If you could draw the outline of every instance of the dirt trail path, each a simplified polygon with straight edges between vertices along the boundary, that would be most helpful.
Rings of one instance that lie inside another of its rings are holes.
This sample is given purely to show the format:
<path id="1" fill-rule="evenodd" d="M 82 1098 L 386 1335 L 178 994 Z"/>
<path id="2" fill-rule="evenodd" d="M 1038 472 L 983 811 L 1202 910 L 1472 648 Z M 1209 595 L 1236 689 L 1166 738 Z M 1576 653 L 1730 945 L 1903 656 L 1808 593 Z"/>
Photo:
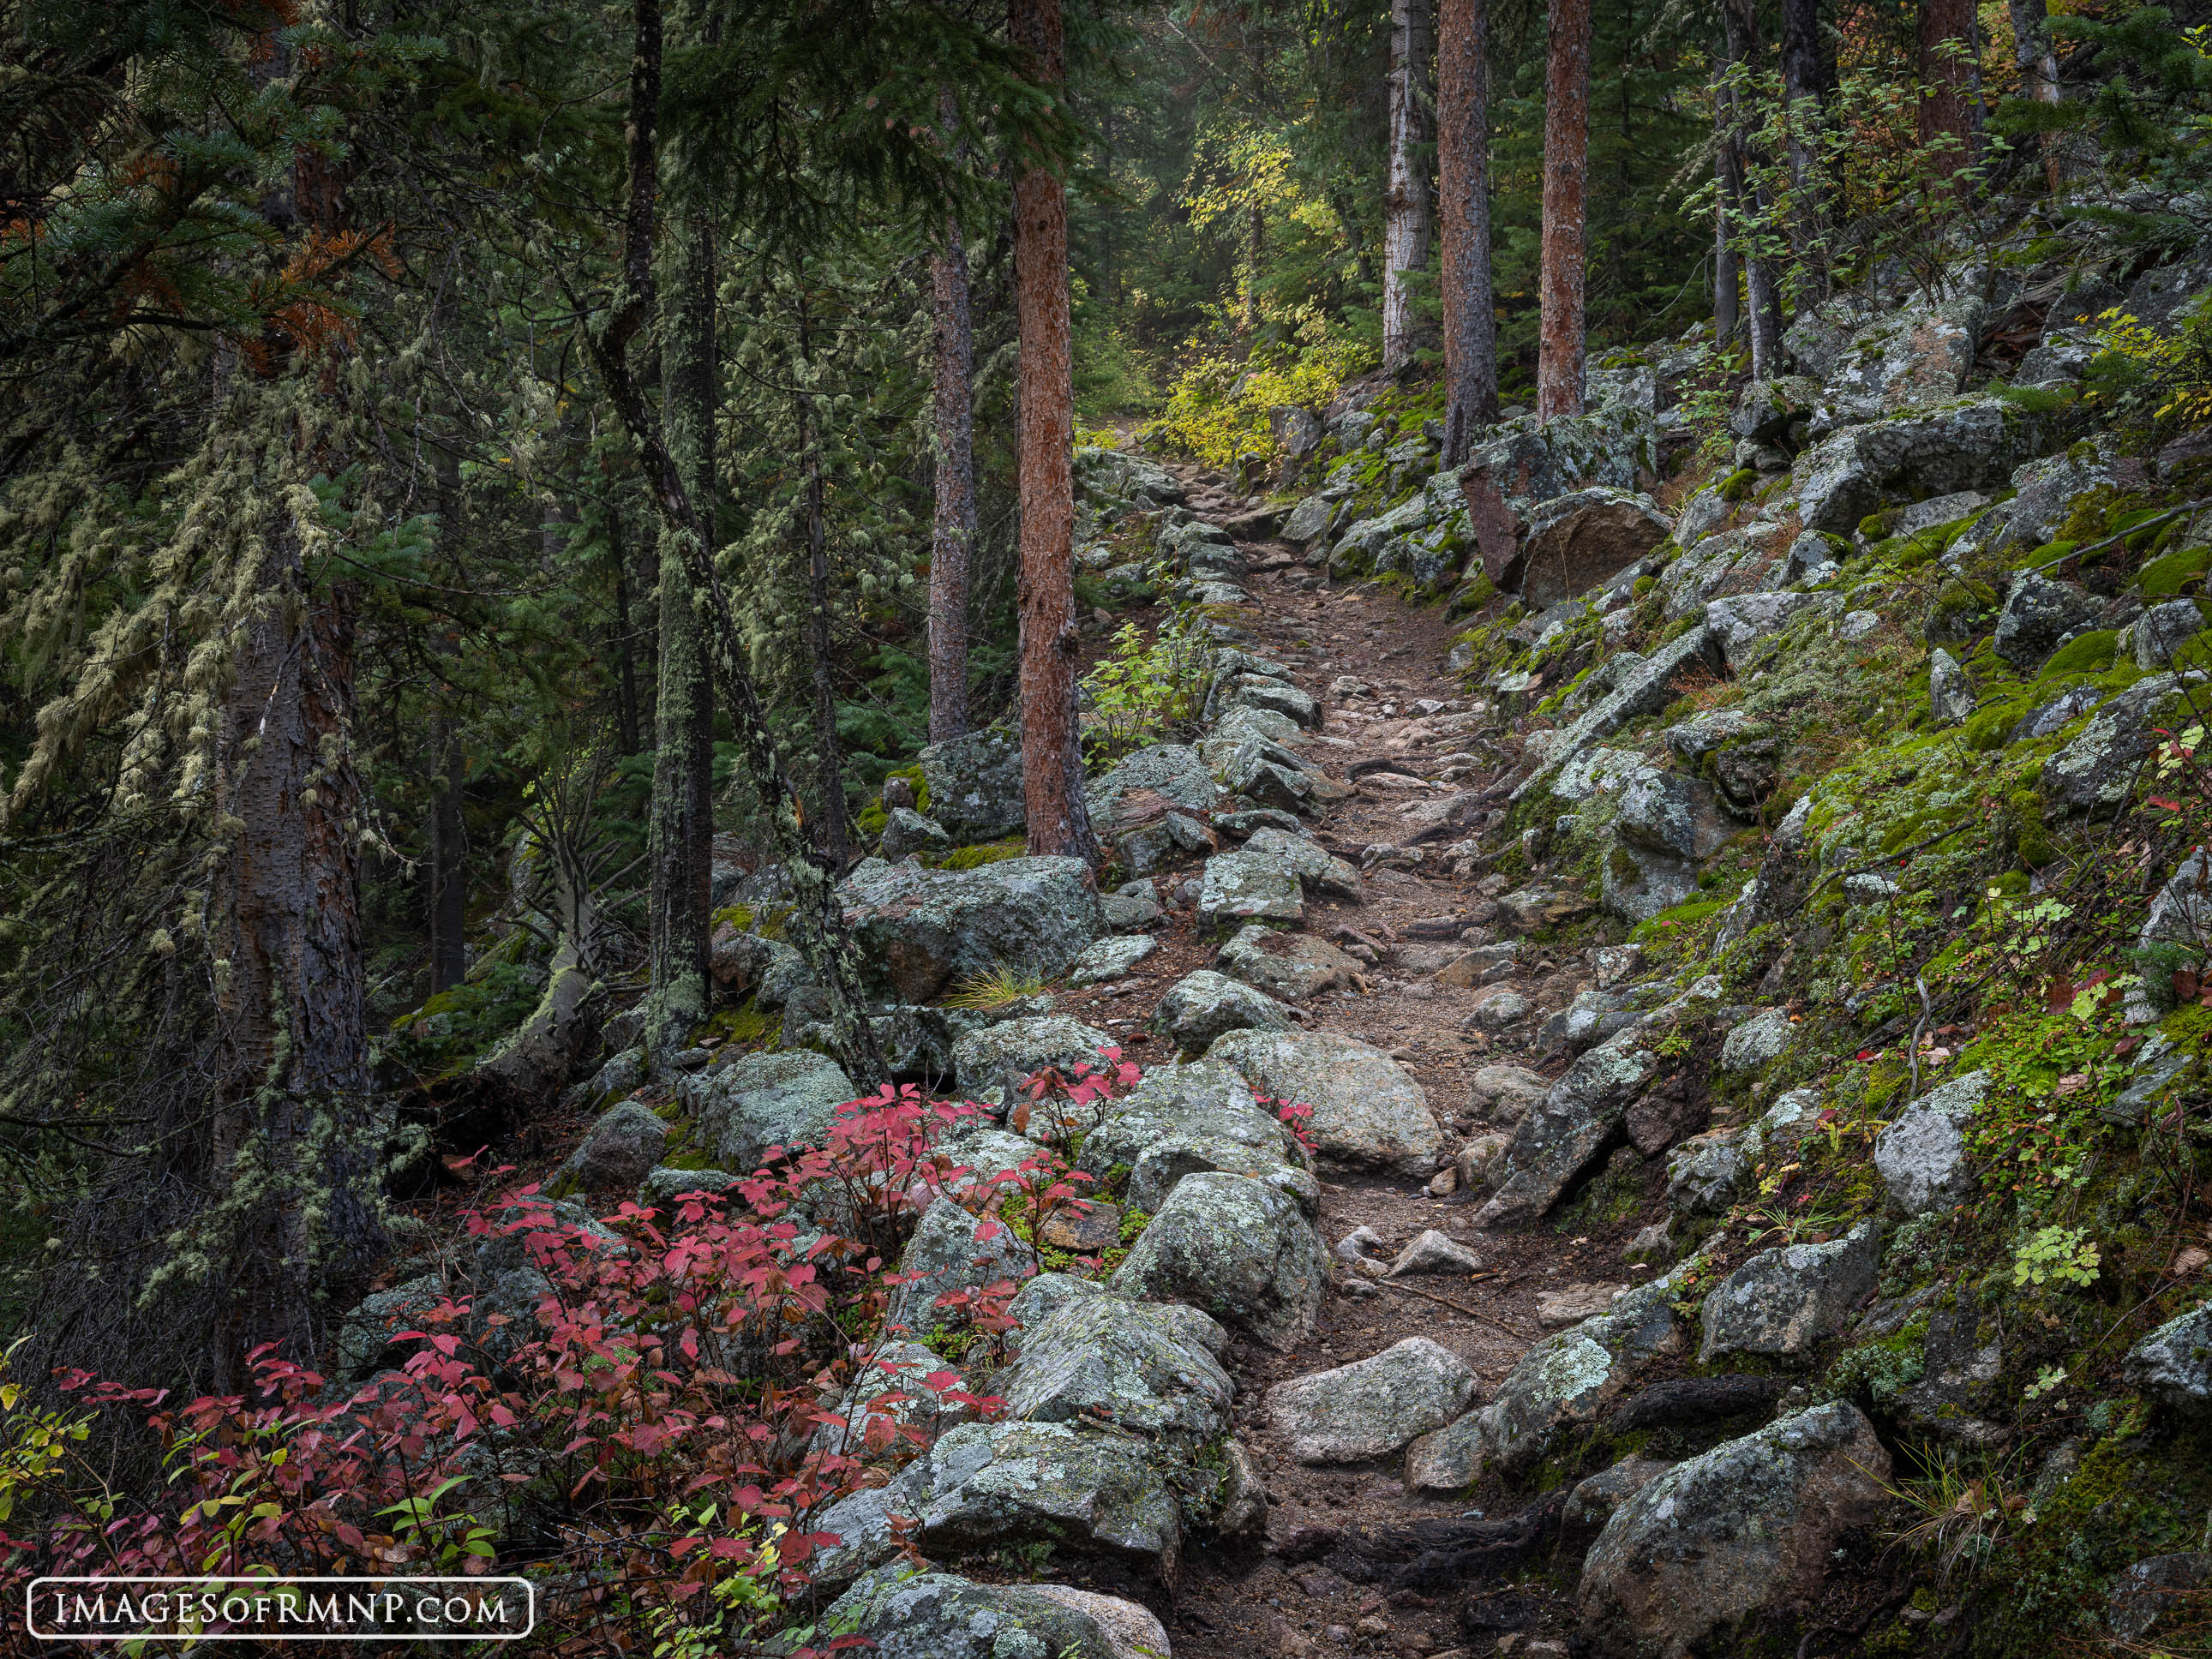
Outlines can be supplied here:
<path id="1" fill-rule="evenodd" d="M 1470 1514 L 1468 1503 L 1408 1494 L 1402 1452 L 1367 1465 L 1309 1467 L 1292 1461 L 1267 1422 L 1266 1393 L 1277 1382 L 1365 1358 L 1410 1336 L 1425 1336 L 1458 1352 L 1478 1374 L 1480 1401 L 1540 1336 L 1539 1297 L 1580 1284 L 1634 1282 L 1621 1256 L 1632 1228 L 1615 1227 L 1580 1236 L 1486 1234 L 1470 1225 L 1481 1199 L 1462 1192 L 1439 1198 L 1408 1181 L 1350 1180 L 1325 1183 L 1320 1228 L 1329 1248 L 1364 1224 L 1395 1249 L 1431 1227 L 1471 1247 L 1483 1260 L 1480 1275 L 1417 1277 L 1356 1297 L 1331 1291 L 1313 1334 L 1293 1352 L 1275 1352 L 1240 1339 L 1230 1357 L 1239 1386 L 1238 1433 L 1260 1459 L 1272 1501 L 1266 1544 L 1195 1551 L 1167 1617 L 1177 1659 L 1395 1653 L 1428 1656 L 1489 1651 L 1487 1636 L 1469 1647 L 1458 1621 L 1459 1595 L 1382 1595 L 1301 1559 L 1300 1530 L 1397 1525 Z M 1333 803 L 1312 825 L 1319 842 L 1358 864 L 1365 848 L 1408 839 L 1402 807 L 1434 792 L 1414 778 L 1478 790 L 1503 774 L 1518 740 L 1508 726 L 1438 739 L 1407 729 L 1414 719 L 1476 708 L 1447 665 L 1454 630 L 1439 611 L 1410 608 L 1379 585 L 1304 590 L 1308 574 L 1279 545 L 1247 546 L 1253 650 L 1283 664 L 1326 704 L 1326 724 L 1306 753 L 1340 781 L 1387 760 L 1401 771 L 1359 777 L 1352 797 Z M 1506 1035 L 1485 1037 L 1465 1024 L 1478 1000 L 1494 988 L 1443 985 L 1434 971 L 1484 935 L 1454 941 L 1440 920 L 1484 915 L 1499 881 L 1451 878 L 1432 843 L 1413 869 L 1383 862 L 1366 871 L 1367 902 L 1310 903 L 1305 931 L 1329 939 L 1346 924 L 1382 948 L 1365 995 L 1328 994 L 1308 1006 L 1309 1028 L 1345 1032 L 1390 1051 L 1423 1085 L 1453 1146 L 1490 1128 L 1469 1100 L 1475 1070 L 1498 1061 L 1557 1074 L 1565 1057 L 1545 1063 L 1527 1050 L 1543 1015 L 1565 1006 L 1590 980 L 1580 957 L 1553 961 L 1528 943 L 1507 984 L 1528 998 L 1534 1011 Z M 1113 1030 L 1140 1056 L 1149 1053 L 1143 1030 L 1166 988 L 1214 956 L 1183 910 L 1138 974 L 1098 994 L 1064 1000 L 1064 1010 Z M 1244 510 L 1245 501 L 1185 476 L 1194 511 L 1218 522 Z M 1522 1607 L 1536 1631 L 1566 1622 L 1566 1606 Z M 1490 940 L 1514 938 L 1500 917 L 1486 925 Z M 1347 675 L 1372 690 L 1357 696 L 1338 682 Z"/>

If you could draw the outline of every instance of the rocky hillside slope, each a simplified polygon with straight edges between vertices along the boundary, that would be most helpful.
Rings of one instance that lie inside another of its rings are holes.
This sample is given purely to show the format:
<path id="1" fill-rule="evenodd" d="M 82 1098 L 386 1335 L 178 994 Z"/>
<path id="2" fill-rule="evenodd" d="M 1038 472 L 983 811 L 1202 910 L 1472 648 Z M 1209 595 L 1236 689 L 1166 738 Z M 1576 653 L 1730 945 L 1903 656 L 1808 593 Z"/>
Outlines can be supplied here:
<path id="1" fill-rule="evenodd" d="M 2116 305 L 2166 338 L 2212 284 L 2212 243 L 2143 254 L 2077 234 L 2062 262 L 2039 247 L 1954 270 L 1935 293 L 1891 287 L 1838 296 L 1791 330 L 1792 375 L 1745 385 L 1691 340 L 1594 371 L 1591 414 L 1544 428 L 1509 418 L 1447 474 L 1418 393 L 1374 386 L 1282 421 L 1286 460 L 1272 496 L 1117 451 L 1083 454 L 1085 576 L 1106 599 L 1180 606 L 1206 665 L 1188 739 L 1136 748 L 1090 784 L 1110 867 L 1021 856 L 1018 734 L 990 732 L 938 748 L 886 790 L 878 848 L 842 889 L 898 1075 L 980 1107 L 945 1132 L 954 1179 L 920 1183 L 884 1325 L 823 1349 L 825 1434 L 853 1433 L 872 1481 L 814 1516 L 824 1621 L 906 1659 L 1039 1654 L 2003 1654 L 2190 1650 L 2204 1625 L 2212 1350 L 2202 1146 L 2208 916 L 2201 775 L 2212 443 L 2114 423 L 2095 316 Z M 553 1180 L 573 1233 L 626 1198 L 667 1206 L 826 1136 L 854 1084 L 817 1052 L 820 999 L 779 933 L 775 872 L 726 872 L 714 971 L 730 1007 L 696 1049 L 649 1057 L 617 1016 L 603 1066 L 571 1098 L 597 1115 Z M 460 1289 L 477 1321 L 543 1317 L 538 1269 L 490 1246 L 426 1255 L 349 1328 L 357 1377 L 392 1363 L 390 1334 Z M 1087 1209 L 989 1180 L 1058 1157 L 1089 1180 Z M 510 1538 L 560 1523 L 511 1504 Z"/>

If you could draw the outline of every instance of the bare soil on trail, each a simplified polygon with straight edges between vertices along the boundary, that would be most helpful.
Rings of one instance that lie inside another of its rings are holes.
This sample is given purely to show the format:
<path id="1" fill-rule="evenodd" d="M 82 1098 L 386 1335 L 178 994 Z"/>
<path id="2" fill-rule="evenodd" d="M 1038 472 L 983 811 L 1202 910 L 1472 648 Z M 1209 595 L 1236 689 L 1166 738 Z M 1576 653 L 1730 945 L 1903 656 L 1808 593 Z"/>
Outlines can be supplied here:
<path id="1" fill-rule="evenodd" d="M 1580 1285 L 1637 1282 L 1622 1254 L 1634 1226 L 1624 1224 L 1576 1233 L 1490 1234 L 1470 1225 L 1482 1197 L 1462 1192 L 1439 1198 L 1412 1182 L 1358 1179 L 1324 1182 L 1321 1228 L 1328 1247 L 1364 1224 L 1395 1249 L 1431 1227 L 1474 1249 L 1484 1265 L 1475 1276 L 1425 1276 L 1378 1285 L 1362 1297 L 1330 1291 L 1314 1333 L 1293 1352 L 1277 1352 L 1239 1339 L 1227 1358 L 1238 1385 L 1237 1432 L 1261 1465 L 1271 1511 L 1264 1542 L 1194 1547 L 1172 1588 L 1099 1570 L 1094 1585 L 1146 1601 L 1167 1624 L 1177 1659 L 1489 1653 L 1499 1629 L 1522 1630 L 1523 1642 L 1571 1625 L 1572 1605 L 1540 1580 L 1515 1584 L 1518 1573 L 1434 1595 L 1358 1585 L 1309 1558 L 1316 1529 L 1382 1528 L 1480 1514 L 1481 1496 L 1442 1500 L 1407 1493 L 1402 1452 L 1370 1465 L 1309 1467 L 1292 1461 L 1267 1421 L 1266 1395 L 1279 1381 L 1364 1359 L 1410 1336 L 1429 1337 L 1459 1353 L 1477 1374 L 1483 1400 L 1544 1330 L 1535 1304 L 1544 1294 Z M 1402 807 L 1437 788 L 1481 789 L 1503 776 L 1519 750 L 1519 735 L 1503 720 L 1468 735 L 1431 738 L 1417 718 L 1476 708 L 1447 662 L 1455 629 L 1439 611 L 1412 608 L 1379 584 L 1319 590 L 1287 547 L 1248 544 L 1250 651 L 1282 664 L 1323 703 L 1325 720 L 1306 756 L 1332 778 L 1349 780 L 1363 761 L 1395 763 L 1396 778 L 1358 777 L 1349 797 L 1328 804 L 1311 824 L 1318 842 L 1358 864 L 1364 848 L 1407 840 Z M 1527 942 L 1513 976 L 1474 988 L 1443 985 L 1433 973 L 1467 945 L 1437 937 L 1443 918 L 1482 914 L 1498 882 L 1452 878 L 1432 845 L 1412 869 L 1380 864 L 1365 871 L 1366 902 L 1310 904 L 1304 930 L 1327 939 L 1347 924 L 1379 947 L 1364 994 L 1328 993 L 1306 1006 L 1307 1027 L 1350 1034 L 1391 1052 L 1422 1085 L 1453 1146 L 1491 1128 L 1471 1102 L 1470 1082 L 1479 1066 L 1504 1061 L 1555 1075 L 1565 1064 L 1527 1052 L 1540 1020 L 1590 983 L 1580 958 L 1553 961 Z M 1158 951 L 1128 980 L 1059 999 L 1060 1009 L 1110 1031 L 1141 1059 L 1158 1047 L 1144 1030 L 1167 988 L 1215 956 L 1188 906 L 1172 908 Z M 1502 983 L 1528 997 L 1534 1012 L 1505 1035 L 1488 1037 L 1467 1025 L 1475 1003 Z M 1218 522 L 1249 504 L 1185 472 L 1194 511 Z M 1510 1601 L 1493 1626 L 1462 1625 L 1468 1593 Z M 1159 878 L 1165 894 L 1197 872 L 1194 867 Z M 1330 690 L 1346 675 L 1367 689 Z M 1083 1565 L 1054 1564 L 1080 1583 Z"/>

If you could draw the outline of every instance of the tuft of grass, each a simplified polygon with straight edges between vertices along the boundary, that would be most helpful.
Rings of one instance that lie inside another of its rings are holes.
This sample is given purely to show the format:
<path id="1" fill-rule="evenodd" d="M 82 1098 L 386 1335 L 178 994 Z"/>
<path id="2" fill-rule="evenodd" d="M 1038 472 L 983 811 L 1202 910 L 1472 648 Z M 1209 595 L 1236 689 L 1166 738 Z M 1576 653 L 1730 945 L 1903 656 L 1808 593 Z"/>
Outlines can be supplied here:
<path id="1" fill-rule="evenodd" d="M 943 1006 L 982 1012 L 1000 1009 L 1043 992 L 1043 982 L 1039 976 L 1006 967 L 986 973 L 971 975 L 962 981 L 951 994 L 944 999 Z"/>

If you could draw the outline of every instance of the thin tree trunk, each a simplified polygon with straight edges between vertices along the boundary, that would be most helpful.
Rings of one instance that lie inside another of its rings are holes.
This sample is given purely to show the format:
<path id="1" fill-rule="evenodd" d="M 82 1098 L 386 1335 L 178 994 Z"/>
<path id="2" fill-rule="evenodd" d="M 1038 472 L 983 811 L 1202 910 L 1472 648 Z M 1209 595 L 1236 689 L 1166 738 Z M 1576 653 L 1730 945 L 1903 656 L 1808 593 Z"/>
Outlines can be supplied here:
<path id="1" fill-rule="evenodd" d="M 441 713 L 434 724 L 433 753 L 441 783 L 434 801 L 431 822 L 429 915 L 431 945 L 431 990 L 434 994 L 460 982 L 465 976 L 466 845 L 464 814 L 465 757 L 448 717 Z"/>
<path id="2" fill-rule="evenodd" d="M 714 690 L 689 562 L 678 534 L 664 530 L 659 546 L 659 674 L 656 702 L 656 749 L 650 830 L 649 926 L 650 984 L 646 1041 L 653 1053 L 681 1047 L 710 1010 L 708 963 L 711 912 Z M 662 308 L 663 419 L 668 449 L 708 529 L 717 495 L 714 422 L 719 373 L 715 341 L 715 265 L 714 237 L 705 213 L 694 208 L 679 217 L 670 250 L 672 278 Z"/>
<path id="3" fill-rule="evenodd" d="M 1488 0 L 1442 0 L 1438 32 L 1438 150 L 1443 304 L 1446 386 L 1443 463 L 1454 469 L 1463 463 L 1474 428 L 1495 421 L 1498 407 L 1487 148 Z"/>
<path id="4" fill-rule="evenodd" d="M 824 515 L 822 444 L 817 408 L 810 389 L 812 373 L 811 313 L 803 289 L 798 301 L 801 391 L 799 394 L 800 443 L 806 471 L 805 528 L 808 557 L 809 617 L 807 630 L 817 760 L 816 843 L 832 865 L 842 869 L 849 854 L 849 837 L 843 788 L 842 749 L 836 727 L 830 615 L 831 599 Z"/>
<path id="5" fill-rule="evenodd" d="M 635 445 L 658 514 L 682 557 L 701 609 L 708 662 L 794 895 L 786 932 L 829 994 L 830 1047 L 856 1084 L 866 1089 L 885 1074 L 881 1048 L 867 1015 L 864 984 L 837 895 L 837 871 L 811 845 L 803 825 L 797 793 L 783 765 L 747 667 L 737 654 L 740 633 L 711 556 L 707 528 L 629 360 L 629 348 L 655 307 L 656 155 L 662 45 L 659 0 L 635 0 L 634 42 L 625 125 L 626 184 L 619 287 L 603 325 L 585 329 L 585 346 L 616 415 Z"/>
<path id="6" fill-rule="evenodd" d="M 1246 283 L 1243 302 L 1242 327 L 1248 337 L 1256 332 L 1260 319 L 1258 294 L 1261 278 L 1265 251 L 1265 215 L 1260 204 L 1256 198 L 1247 205 Z"/>
<path id="7" fill-rule="evenodd" d="M 1539 422 L 1582 414 L 1584 406 L 1586 331 L 1584 298 L 1587 167 L 1591 15 L 1589 0 L 1551 0 L 1548 15 L 1547 73 L 1540 289 L 1540 344 L 1536 411 Z"/>
<path id="8" fill-rule="evenodd" d="M 1759 250 L 1771 232 L 1766 222 L 1768 203 L 1764 191 L 1752 182 L 1747 173 L 1755 159 L 1750 148 L 1742 100 L 1733 88 L 1723 83 L 1718 94 L 1726 116 L 1721 151 L 1724 168 L 1723 199 L 1729 204 L 1736 235 L 1750 245 L 1741 252 L 1753 378 L 1766 380 L 1780 371 L 1781 295 L 1772 258 Z M 1757 52 L 1757 41 L 1747 5 L 1728 0 L 1723 11 L 1729 63 L 1750 63 Z"/>
<path id="9" fill-rule="evenodd" d="M 1065 185 L 1048 167 L 1026 161 L 1014 192 L 1016 289 L 1019 349 L 1019 689 L 1029 851 L 1034 855 L 1069 854 L 1096 863 L 1100 854 L 1085 806 L 1075 702 L 1077 634 L 1073 598 L 1073 391 Z M 1030 55 L 1031 79 L 1056 90 L 1065 79 L 1060 0 L 1012 0 L 1009 33 Z"/>
<path id="10" fill-rule="evenodd" d="M 1828 58 L 1823 49 L 1820 0 L 1784 0 L 1779 64 L 1789 106 L 1790 163 L 1793 189 L 1792 230 L 1798 257 L 1816 294 L 1826 294 L 1828 267 L 1820 229 L 1824 221 L 1823 204 L 1816 198 L 1816 164 L 1814 143 L 1832 88 Z"/>
<path id="11" fill-rule="evenodd" d="M 969 264 L 960 225 L 948 215 L 943 243 L 932 259 L 935 358 L 933 457 L 935 511 L 931 568 L 928 643 L 931 690 L 929 741 L 942 744 L 968 731 L 968 611 L 971 562 L 977 531 L 973 462 L 973 335 Z"/>
<path id="12" fill-rule="evenodd" d="M 1979 160 L 1980 100 L 1978 54 L 1978 25 L 1973 0 L 1920 0 L 1917 19 L 1917 74 L 1926 92 L 1917 109 L 1917 137 L 1924 146 L 1947 135 L 1955 139 L 1934 161 L 1937 171 L 1948 177 Z"/>
<path id="13" fill-rule="evenodd" d="M 2014 61 L 2020 75 L 2021 95 L 2035 102 L 2056 106 L 2060 100 L 2057 61 L 2050 29 L 2047 0 L 2008 0 L 2014 40 Z M 2064 179 L 2061 133 L 2045 132 L 2039 136 L 2047 187 L 2054 192 L 2062 188 Z"/>
<path id="14" fill-rule="evenodd" d="M 1729 229 L 1729 209 L 1725 199 L 1716 203 L 1713 293 L 1716 346 L 1725 349 L 1731 343 L 1740 327 L 1739 264 Z M 1717 167 L 1725 172 L 1721 157 L 1717 155 Z M 1721 187 L 1725 197 L 1725 181 Z"/>
<path id="15" fill-rule="evenodd" d="M 1383 368 L 1393 374 L 1412 361 L 1418 334 L 1407 275 L 1425 269 L 1429 252 L 1431 212 L 1425 167 L 1419 151 L 1429 137 L 1425 96 L 1430 51 L 1428 0 L 1391 0 L 1391 65 L 1389 82 L 1389 153 L 1385 204 L 1386 212 L 1382 315 Z"/>
<path id="16" fill-rule="evenodd" d="M 610 501 L 608 507 L 608 531 L 613 573 L 617 627 L 616 645 L 617 668 L 617 725 L 619 752 L 626 757 L 638 753 L 641 737 L 640 706 L 637 690 L 636 649 L 630 605 L 629 563 L 618 501 Z"/>

